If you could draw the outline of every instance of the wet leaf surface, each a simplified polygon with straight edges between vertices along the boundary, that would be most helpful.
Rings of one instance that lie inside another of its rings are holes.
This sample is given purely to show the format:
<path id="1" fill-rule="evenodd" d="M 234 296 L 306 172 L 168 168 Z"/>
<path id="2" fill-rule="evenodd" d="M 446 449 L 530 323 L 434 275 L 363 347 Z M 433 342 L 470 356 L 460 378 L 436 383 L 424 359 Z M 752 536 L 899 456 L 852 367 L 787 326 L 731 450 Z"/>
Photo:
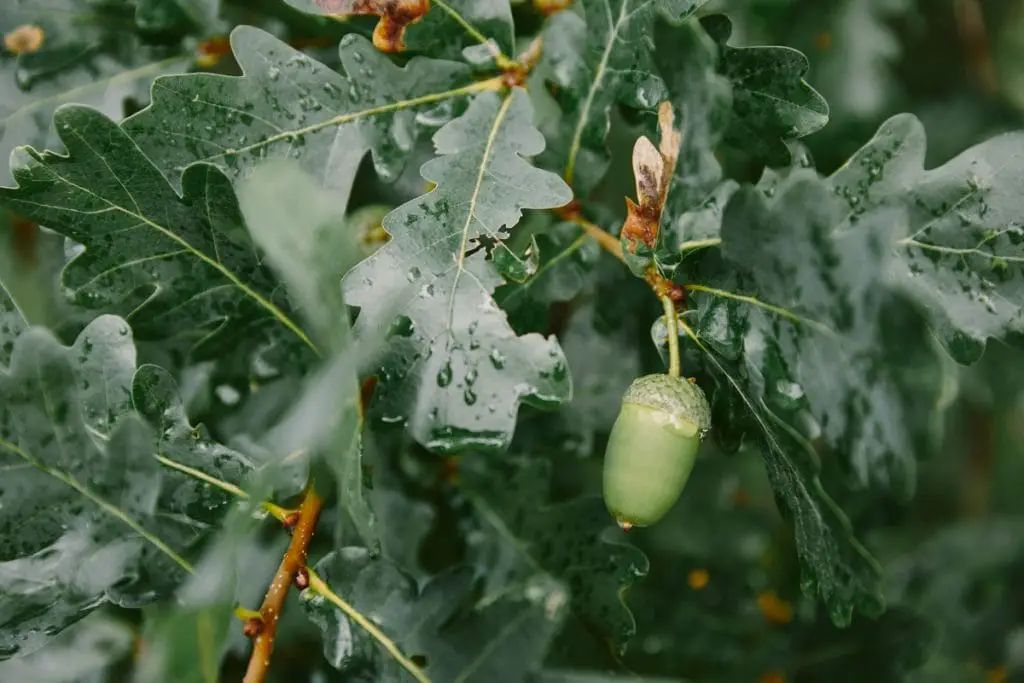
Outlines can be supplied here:
<path id="1" fill-rule="evenodd" d="M 545 52 L 541 63 L 551 71 L 555 97 L 562 110 L 562 119 L 548 135 L 550 149 L 542 158 L 543 165 L 564 175 L 579 197 L 586 197 L 601 179 L 608 167 L 609 155 L 605 144 L 611 108 L 618 103 L 637 109 L 655 109 L 665 95 L 665 86 L 654 65 L 652 33 L 654 18 L 659 11 L 676 22 L 694 13 L 707 0 L 583 0 L 583 18 L 575 12 L 563 11 L 551 18 L 545 27 Z"/>
<path id="2" fill-rule="evenodd" d="M 534 572 L 543 571 L 565 584 L 570 590 L 573 611 L 595 625 L 599 632 L 621 648 L 636 633 L 636 623 L 623 598 L 626 589 L 648 572 L 648 558 L 634 546 L 610 540 L 606 532 L 622 536 L 600 497 L 587 497 L 560 503 L 550 503 L 550 466 L 546 460 L 520 458 L 485 466 L 472 456 L 460 463 L 460 481 L 478 518 L 473 526 L 487 531 L 474 551 L 477 563 L 485 574 L 489 593 L 498 593 Z"/>
<path id="3" fill-rule="evenodd" d="M 718 45 L 719 52 L 718 71 L 732 83 L 732 114 L 725 138 L 726 142 L 772 166 L 786 166 L 791 158 L 784 141 L 806 136 L 822 128 L 828 122 L 829 110 L 827 102 L 804 79 L 809 67 L 808 59 L 798 50 L 781 46 L 756 46 L 737 48 L 728 44 L 732 31 L 732 23 L 725 15 L 712 15 L 701 19 L 702 26 Z"/>
<path id="4" fill-rule="evenodd" d="M 567 595 L 560 585 L 540 577 L 489 602 L 475 605 L 472 595 L 473 573 L 469 567 L 458 566 L 436 575 L 419 590 L 412 579 L 387 559 L 373 559 L 361 548 L 343 548 L 323 558 L 314 568 L 323 580 L 361 614 L 369 615 L 407 656 L 424 664 L 423 671 L 433 680 L 443 681 L 516 683 L 539 667 L 565 614 Z M 324 643 L 324 655 L 334 668 L 353 675 L 360 674 L 382 682 L 413 680 L 379 644 L 322 596 L 307 590 L 301 601 L 308 617 L 319 627 Z"/>
<path id="5" fill-rule="evenodd" d="M 891 242 L 895 256 L 885 274 L 902 290 L 924 305 L 933 328 L 950 354 L 961 363 L 972 363 L 981 356 L 987 339 L 997 337 L 1018 346 L 1024 343 L 1024 267 L 1024 221 L 1021 216 L 1024 205 L 1019 190 L 1024 174 L 1024 134 L 1008 132 L 973 147 L 936 169 L 924 170 L 926 139 L 923 126 L 914 115 L 904 114 L 885 121 L 874 137 L 829 179 L 836 193 L 847 201 L 848 210 L 837 231 L 844 234 L 860 232 L 862 217 L 877 207 L 894 206 L 907 210 L 908 231 Z"/>
<path id="6" fill-rule="evenodd" d="M 347 35 L 339 46 L 341 63 L 346 75 L 339 74 L 260 29 L 241 25 L 231 32 L 231 47 L 244 75 L 194 74 L 162 78 L 153 84 L 153 104 L 124 122 L 123 128 L 176 187 L 185 168 L 198 160 L 213 163 L 234 178 L 245 174 L 263 159 L 294 158 L 325 187 L 338 190 L 347 197 L 346 179 L 366 151 L 372 151 L 376 171 L 385 179 L 396 179 L 423 126 L 418 119 L 432 126 L 450 119 L 454 90 L 470 84 L 468 67 L 454 62 L 417 57 L 400 69 L 361 36 Z"/>
<path id="7" fill-rule="evenodd" d="M 276 280 L 260 259 L 245 228 L 229 179 L 212 164 L 195 164 L 182 176 L 183 196 L 179 196 L 140 149 L 114 122 L 90 108 L 70 104 L 55 114 L 55 123 L 69 151 L 69 157 L 22 147 L 15 154 L 16 189 L 0 188 L 0 202 L 86 247 L 63 271 L 62 282 L 73 302 L 90 309 L 127 317 L 139 339 L 191 338 L 195 340 L 197 359 L 229 349 L 251 352 L 271 342 L 282 342 L 286 355 L 300 359 L 312 355 L 313 343 L 292 318 L 288 305 L 277 293 Z"/>
<path id="8" fill-rule="evenodd" d="M 841 464 L 853 483 L 883 496 L 909 497 L 916 482 L 916 458 L 932 444 L 935 413 L 945 386 L 942 367 L 922 317 L 887 286 L 884 276 L 894 237 L 907 229 L 900 212 L 889 210 L 865 216 L 860 231 L 834 235 L 844 216 L 842 203 L 811 170 L 790 174 L 767 199 L 759 189 L 741 188 L 725 210 L 721 250 L 727 266 L 713 253 L 700 262 L 702 288 L 693 291 L 695 317 L 690 320 L 705 355 L 701 362 L 714 379 L 715 428 L 733 431 L 745 423 L 762 447 L 770 480 L 795 530 L 806 590 L 821 592 L 837 623 L 848 623 L 853 605 L 870 614 L 881 608 L 878 569 L 851 535 L 848 523 L 818 482 L 818 459 L 811 442 L 820 442 Z"/>
<path id="9" fill-rule="evenodd" d="M 88 326 L 71 347 L 63 346 L 42 328 L 27 328 L 15 342 L 8 369 L 0 375 L 0 525 L 3 542 L 0 548 L 0 650 L 5 658 L 34 651 L 47 643 L 48 639 L 105 602 L 137 607 L 168 593 L 191 567 L 183 555 L 216 520 L 215 512 L 225 507 L 224 495 L 166 468 L 154 457 L 160 450 L 206 468 L 215 476 L 229 476 L 244 466 L 245 458 L 192 437 L 193 430 L 176 415 L 163 415 L 169 423 L 148 424 L 133 411 L 131 385 L 135 371 L 135 350 L 129 328 L 123 319 L 103 315 Z M 159 393 L 145 380 L 134 391 L 150 402 L 139 410 L 145 415 Z M 173 383 L 165 383 L 163 391 L 173 391 Z"/>
<path id="10" fill-rule="evenodd" d="M 557 207 L 571 199 L 569 188 L 555 175 L 532 167 L 524 158 L 541 152 L 544 140 L 531 124 L 532 111 L 526 93 L 517 88 L 504 100 L 488 92 L 477 97 L 464 115 L 442 128 L 433 139 L 439 156 L 422 167 L 423 177 L 438 184 L 434 190 L 392 211 L 382 223 L 392 239 L 348 273 L 343 283 L 346 302 L 361 309 L 355 327 L 357 337 L 387 328 L 389 338 L 377 361 L 379 380 L 372 408 L 375 416 L 387 422 L 405 422 L 416 440 L 431 449 L 446 452 L 468 447 L 503 448 L 510 441 L 520 400 L 540 405 L 563 403 L 572 396 L 564 355 L 555 339 L 533 334 L 517 336 L 491 296 L 504 281 L 481 247 L 485 241 L 501 240 L 519 220 L 523 209 Z"/>
<path id="11" fill-rule="evenodd" d="M 28 144 L 40 149 L 57 149 L 60 143 L 55 126 L 51 125 L 51 118 L 58 105 L 73 102 L 93 106 L 117 121 L 124 115 L 124 100 L 130 97 L 146 101 L 151 81 L 158 76 L 182 71 L 189 66 L 189 59 L 176 44 L 168 47 L 146 45 L 135 35 L 137 30 L 132 3 L 101 4 L 84 0 L 6 0 L 0 19 L 0 37 L 23 27 L 38 27 L 42 33 L 41 45 L 30 53 L 18 55 L 0 49 L 0 160 L 0 185 L 9 185 L 12 179 L 8 170 L 7 160 L 16 145 Z"/>

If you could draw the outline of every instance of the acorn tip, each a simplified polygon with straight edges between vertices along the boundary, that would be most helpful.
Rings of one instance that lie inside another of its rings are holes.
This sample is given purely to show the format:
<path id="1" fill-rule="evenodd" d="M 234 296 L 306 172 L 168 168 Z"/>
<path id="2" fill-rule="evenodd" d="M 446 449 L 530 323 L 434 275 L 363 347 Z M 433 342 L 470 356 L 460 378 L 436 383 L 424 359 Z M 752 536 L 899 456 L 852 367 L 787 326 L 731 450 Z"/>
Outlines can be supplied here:
<path id="1" fill-rule="evenodd" d="M 625 533 L 632 529 L 634 525 L 631 522 L 623 520 L 617 520 L 618 525 Z"/>

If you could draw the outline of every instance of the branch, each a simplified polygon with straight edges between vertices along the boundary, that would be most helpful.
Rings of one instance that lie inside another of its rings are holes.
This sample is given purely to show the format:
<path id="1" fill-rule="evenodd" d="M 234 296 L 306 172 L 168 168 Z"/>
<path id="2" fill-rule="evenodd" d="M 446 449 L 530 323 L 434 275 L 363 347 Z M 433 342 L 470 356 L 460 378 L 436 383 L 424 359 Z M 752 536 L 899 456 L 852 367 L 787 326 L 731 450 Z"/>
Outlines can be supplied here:
<path id="1" fill-rule="evenodd" d="M 295 525 L 291 542 L 270 586 L 260 609 L 252 653 L 243 683 L 263 683 L 269 667 L 278 621 L 289 589 L 300 569 L 305 569 L 308 546 L 314 532 L 321 508 L 322 501 L 311 486 L 307 491 L 300 507 L 298 520 Z"/>

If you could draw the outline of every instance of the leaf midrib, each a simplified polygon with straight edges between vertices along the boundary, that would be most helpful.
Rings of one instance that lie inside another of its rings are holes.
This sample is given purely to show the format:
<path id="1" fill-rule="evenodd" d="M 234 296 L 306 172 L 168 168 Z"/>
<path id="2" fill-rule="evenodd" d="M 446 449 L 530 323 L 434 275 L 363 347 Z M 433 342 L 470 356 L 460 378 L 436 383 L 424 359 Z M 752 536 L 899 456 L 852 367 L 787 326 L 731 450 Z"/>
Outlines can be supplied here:
<path id="1" fill-rule="evenodd" d="M 135 205 L 136 210 L 133 211 L 97 194 L 90 189 L 73 182 L 51 167 L 50 171 L 64 183 L 122 213 L 151 228 L 180 245 L 189 253 L 218 272 L 241 291 L 245 295 L 255 301 L 295 335 L 318 356 L 319 349 L 299 326 L 281 309 L 247 285 L 227 267 L 195 247 L 180 235 L 145 216 L 138 205 L 132 192 L 126 187 L 114 168 L 107 165 L 109 172 Z M 72 129 L 69 134 L 73 135 L 100 160 L 106 165 L 105 159 L 80 133 L 77 129 Z"/>
<path id="2" fill-rule="evenodd" d="M 5 449 L 21 458 L 28 464 L 51 476 L 80 494 L 105 512 L 126 525 L 141 538 L 165 554 L 188 573 L 193 573 L 193 567 L 164 541 L 147 530 L 118 507 L 90 489 L 66 472 L 49 467 L 45 463 L 16 444 L 0 439 L 0 447 Z M 52 418 L 52 413 L 44 391 L 43 397 L 47 413 Z"/>

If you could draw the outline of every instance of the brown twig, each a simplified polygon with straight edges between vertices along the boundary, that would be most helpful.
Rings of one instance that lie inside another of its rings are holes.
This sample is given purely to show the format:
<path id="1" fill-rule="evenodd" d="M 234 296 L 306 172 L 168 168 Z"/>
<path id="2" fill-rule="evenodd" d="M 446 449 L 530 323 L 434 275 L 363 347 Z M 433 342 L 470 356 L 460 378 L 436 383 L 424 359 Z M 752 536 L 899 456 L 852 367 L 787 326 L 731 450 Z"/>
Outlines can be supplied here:
<path id="1" fill-rule="evenodd" d="M 253 648 L 243 683 L 262 683 L 265 679 L 269 666 L 278 622 L 286 596 L 300 569 L 306 568 L 307 549 L 314 532 L 321 508 L 322 501 L 311 486 L 307 491 L 299 510 L 299 518 L 294 527 L 292 539 L 272 582 L 259 611 L 262 627 L 254 637 Z"/>

